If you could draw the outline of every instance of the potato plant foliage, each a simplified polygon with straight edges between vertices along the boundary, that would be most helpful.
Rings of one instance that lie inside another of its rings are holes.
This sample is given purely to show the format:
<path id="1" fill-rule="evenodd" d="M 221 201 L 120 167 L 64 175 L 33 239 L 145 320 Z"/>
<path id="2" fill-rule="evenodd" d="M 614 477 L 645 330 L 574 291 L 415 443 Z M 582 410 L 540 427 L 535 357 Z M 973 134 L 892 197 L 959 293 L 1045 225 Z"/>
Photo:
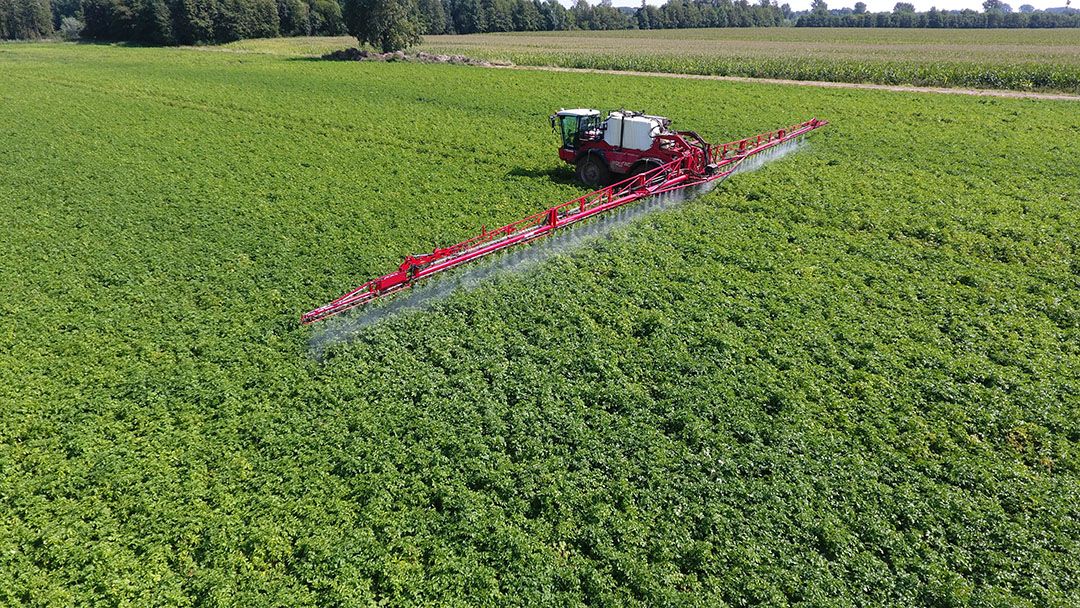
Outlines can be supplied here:
<path id="1" fill-rule="evenodd" d="M 1077 104 L 402 64 L 352 64 L 188 50 L 20 43 L 0 47 L 0 195 L 6 220 L 0 224 L 0 605 L 354 606 L 509 605 L 1074 606 L 1080 604 L 1080 192 L 1080 114 Z M 558 161 L 545 116 L 561 106 L 646 108 L 719 141 L 816 116 L 832 121 L 803 152 L 731 181 L 706 196 L 630 224 L 589 248 L 450 297 L 424 313 L 391 318 L 314 361 L 298 314 L 397 264 L 401 255 L 452 241 L 579 193 Z"/>

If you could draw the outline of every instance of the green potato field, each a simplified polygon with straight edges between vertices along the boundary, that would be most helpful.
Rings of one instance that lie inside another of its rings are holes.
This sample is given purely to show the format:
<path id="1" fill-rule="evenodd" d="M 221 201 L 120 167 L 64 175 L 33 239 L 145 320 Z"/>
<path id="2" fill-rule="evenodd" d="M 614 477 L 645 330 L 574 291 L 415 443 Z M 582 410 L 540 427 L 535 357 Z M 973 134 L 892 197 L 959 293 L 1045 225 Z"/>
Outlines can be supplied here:
<path id="1" fill-rule="evenodd" d="M 38 43 L 0 45 L 0 443 L 0 606 L 1077 606 L 1080 602 L 1080 107 L 1075 101 L 1026 100 L 393 63 L 324 62 L 289 55 Z M 436 245 L 454 242 L 583 193 L 559 158 L 546 116 L 561 107 L 645 108 L 718 142 L 816 117 L 831 121 L 796 154 L 732 178 L 711 193 L 617 226 L 604 238 L 544 258 L 317 348 L 335 325 L 301 327 L 298 315 Z"/>

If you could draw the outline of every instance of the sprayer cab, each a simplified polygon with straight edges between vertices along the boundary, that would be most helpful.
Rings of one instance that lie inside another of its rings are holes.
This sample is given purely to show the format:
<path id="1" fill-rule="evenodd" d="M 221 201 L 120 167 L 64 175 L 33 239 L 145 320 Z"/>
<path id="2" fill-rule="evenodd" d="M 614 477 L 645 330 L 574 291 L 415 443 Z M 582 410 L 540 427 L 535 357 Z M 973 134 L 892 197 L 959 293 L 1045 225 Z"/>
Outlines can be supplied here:
<path id="1" fill-rule="evenodd" d="M 564 109 L 549 117 L 553 129 L 561 136 L 563 149 L 574 150 L 584 141 L 594 140 L 602 136 L 603 126 L 600 119 L 600 111 L 588 109 Z"/>
<path id="2" fill-rule="evenodd" d="M 592 109 L 564 109 L 550 117 L 551 127 L 561 136 L 560 159 L 575 166 L 578 179 L 588 186 L 601 187 L 616 179 L 629 175 L 635 175 L 683 157 L 693 156 L 703 167 L 711 163 L 708 145 L 694 132 L 675 132 L 670 129 L 671 121 L 665 117 L 625 110 L 614 110 L 602 121 L 600 111 Z"/>

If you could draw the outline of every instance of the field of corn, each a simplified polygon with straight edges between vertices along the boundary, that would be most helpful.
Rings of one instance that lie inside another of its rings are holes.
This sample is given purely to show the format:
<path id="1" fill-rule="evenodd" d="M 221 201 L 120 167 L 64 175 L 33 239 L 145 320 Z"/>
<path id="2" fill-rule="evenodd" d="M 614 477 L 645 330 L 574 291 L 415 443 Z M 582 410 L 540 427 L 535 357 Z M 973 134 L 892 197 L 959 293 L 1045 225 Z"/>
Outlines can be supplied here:
<path id="1" fill-rule="evenodd" d="M 668 606 L 1077 606 L 1080 600 L 1080 117 L 1077 103 L 403 64 L 318 62 L 271 55 L 38 43 L 0 45 L 0 319 L 0 605 L 343 606 Z M 365 328 L 315 356 L 312 345 L 325 329 L 299 326 L 298 314 L 397 264 L 402 256 L 456 240 L 582 193 L 558 158 L 546 117 L 554 108 L 646 108 L 714 140 L 727 140 L 816 116 L 832 122 L 796 154 L 725 182 L 715 192 L 619 226 L 607 237 Z"/>
<path id="2" fill-rule="evenodd" d="M 463 54 L 486 59 L 511 61 L 517 64 L 602 69 L 881 84 L 1080 92 L 1080 30 L 975 30 L 819 28 L 726 28 L 716 29 L 539 32 L 426 37 L 421 48 L 433 52 Z M 255 39 L 226 45 L 231 48 L 271 52 L 320 54 L 355 44 L 354 38 Z"/>

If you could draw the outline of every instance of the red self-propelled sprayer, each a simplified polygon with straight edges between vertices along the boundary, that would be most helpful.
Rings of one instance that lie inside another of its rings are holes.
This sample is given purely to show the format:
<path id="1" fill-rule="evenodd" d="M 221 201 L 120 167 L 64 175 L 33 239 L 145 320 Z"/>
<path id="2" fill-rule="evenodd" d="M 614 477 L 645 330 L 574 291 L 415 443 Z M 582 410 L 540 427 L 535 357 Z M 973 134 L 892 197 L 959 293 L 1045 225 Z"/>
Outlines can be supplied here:
<path id="1" fill-rule="evenodd" d="M 577 109 L 561 111 L 550 117 L 552 126 L 561 136 L 560 159 L 575 165 L 578 179 L 597 190 L 494 230 L 481 229 L 480 234 L 458 244 L 434 249 L 431 253 L 407 256 L 397 270 L 367 282 L 329 303 L 301 315 L 302 323 L 309 324 L 369 303 L 377 299 L 408 288 L 428 277 L 463 265 L 478 258 L 547 236 L 553 232 L 644 198 L 721 180 L 733 174 L 745 160 L 799 138 L 828 123 L 822 120 L 814 119 L 789 127 L 720 145 L 710 145 L 693 131 L 671 132 L 669 119 L 636 112 L 614 111 L 602 122 L 597 110 Z"/>

